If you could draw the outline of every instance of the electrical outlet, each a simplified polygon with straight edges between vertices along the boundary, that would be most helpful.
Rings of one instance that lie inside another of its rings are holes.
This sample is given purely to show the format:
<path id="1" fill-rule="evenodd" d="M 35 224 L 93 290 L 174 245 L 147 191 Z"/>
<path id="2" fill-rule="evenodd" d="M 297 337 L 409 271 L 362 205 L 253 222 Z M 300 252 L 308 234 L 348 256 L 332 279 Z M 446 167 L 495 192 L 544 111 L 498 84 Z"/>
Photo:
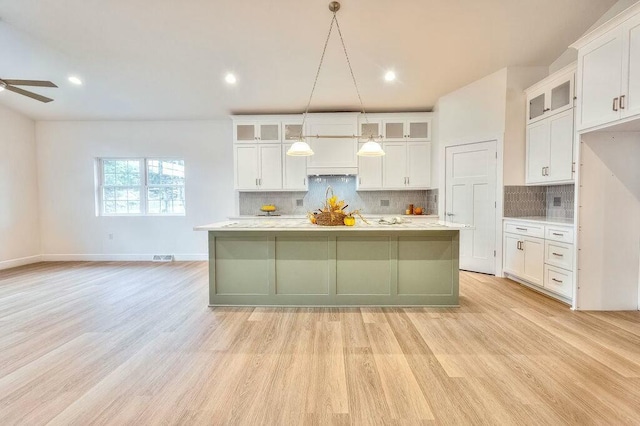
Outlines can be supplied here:
<path id="1" fill-rule="evenodd" d="M 303 207 L 303 199 L 296 199 L 296 207 Z"/>
<path id="2" fill-rule="evenodd" d="M 561 197 L 554 197 L 553 200 L 553 206 L 556 207 L 560 207 L 561 205 Z"/>
<path id="3" fill-rule="evenodd" d="M 390 201 L 388 200 L 380 200 L 380 206 L 383 207 L 389 207 L 390 205 Z"/>
<path id="4" fill-rule="evenodd" d="M 111 240 L 113 240 L 114 236 L 113 233 L 109 233 L 108 235 L 108 239 Z"/>

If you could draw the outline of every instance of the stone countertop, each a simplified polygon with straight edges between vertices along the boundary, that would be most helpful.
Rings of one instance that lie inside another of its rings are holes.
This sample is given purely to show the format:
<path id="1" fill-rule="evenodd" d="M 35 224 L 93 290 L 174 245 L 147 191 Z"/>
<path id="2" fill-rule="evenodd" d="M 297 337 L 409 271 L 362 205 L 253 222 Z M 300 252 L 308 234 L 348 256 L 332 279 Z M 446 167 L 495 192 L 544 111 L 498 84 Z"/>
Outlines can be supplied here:
<path id="1" fill-rule="evenodd" d="M 257 220 L 280 219 L 306 219 L 308 215 L 281 215 L 277 216 L 257 215 L 241 215 L 237 216 L 231 216 L 227 218 L 231 221 L 246 220 Z M 363 215 L 368 219 L 379 219 L 383 217 L 395 217 L 399 216 L 404 218 L 413 219 L 438 219 L 439 215 L 396 215 L 373 214 L 369 215 Z"/>
<path id="2" fill-rule="evenodd" d="M 526 217 L 504 217 L 504 221 L 516 221 L 533 222 L 545 224 L 556 225 L 574 225 L 574 218 L 563 218 L 540 216 L 528 216 Z"/>
<path id="3" fill-rule="evenodd" d="M 306 219 L 296 221 L 292 220 L 286 221 L 278 221 L 257 219 L 253 221 L 224 221 L 195 227 L 194 230 L 199 231 L 282 231 L 311 231 L 316 232 L 339 231 L 357 232 L 378 231 L 424 231 L 428 230 L 439 231 L 446 230 L 446 231 L 466 229 L 473 229 L 471 226 L 445 222 L 411 222 L 396 224 L 381 224 L 374 220 L 367 224 L 358 219 L 355 226 L 321 226 L 312 224 Z"/>

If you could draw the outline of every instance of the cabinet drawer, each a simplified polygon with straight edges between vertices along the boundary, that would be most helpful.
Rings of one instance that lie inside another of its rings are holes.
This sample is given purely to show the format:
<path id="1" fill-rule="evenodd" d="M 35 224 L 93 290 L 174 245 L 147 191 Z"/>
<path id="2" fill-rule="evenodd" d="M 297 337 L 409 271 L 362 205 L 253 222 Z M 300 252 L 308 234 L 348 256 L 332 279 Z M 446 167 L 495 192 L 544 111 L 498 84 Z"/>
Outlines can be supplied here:
<path id="1" fill-rule="evenodd" d="M 545 263 L 550 265 L 569 270 L 573 270 L 573 245 L 569 244 L 546 240 L 545 241 Z"/>
<path id="2" fill-rule="evenodd" d="M 574 232 L 572 228 L 568 228 L 548 225 L 545 228 L 545 239 L 550 240 L 561 242 L 570 243 L 574 243 Z"/>
<path id="3" fill-rule="evenodd" d="M 544 227 L 541 225 L 530 224 L 510 222 L 505 222 L 504 229 L 505 232 L 517 234 L 521 235 L 537 237 L 542 238 L 544 237 Z"/>
<path id="4" fill-rule="evenodd" d="M 559 294 L 568 298 L 572 298 L 573 288 L 573 273 L 568 271 L 553 267 L 554 266 L 545 265 L 545 269 L 544 288 L 552 292 Z"/>

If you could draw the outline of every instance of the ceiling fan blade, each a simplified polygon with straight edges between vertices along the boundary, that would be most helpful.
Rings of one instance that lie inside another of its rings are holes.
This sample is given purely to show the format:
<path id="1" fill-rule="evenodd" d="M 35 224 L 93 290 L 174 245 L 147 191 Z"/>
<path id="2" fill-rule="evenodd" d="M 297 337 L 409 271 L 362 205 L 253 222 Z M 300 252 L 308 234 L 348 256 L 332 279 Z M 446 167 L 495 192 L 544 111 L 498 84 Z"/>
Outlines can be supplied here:
<path id="1" fill-rule="evenodd" d="M 53 99 L 45 97 L 41 95 L 18 88 L 13 86 L 7 85 L 5 89 L 40 101 L 46 103 L 53 101 Z"/>
<path id="2" fill-rule="evenodd" d="M 6 84 L 11 85 L 27 86 L 50 87 L 59 87 L 52 82 L 48 81 L 32 80 L 3 80 Z"/>

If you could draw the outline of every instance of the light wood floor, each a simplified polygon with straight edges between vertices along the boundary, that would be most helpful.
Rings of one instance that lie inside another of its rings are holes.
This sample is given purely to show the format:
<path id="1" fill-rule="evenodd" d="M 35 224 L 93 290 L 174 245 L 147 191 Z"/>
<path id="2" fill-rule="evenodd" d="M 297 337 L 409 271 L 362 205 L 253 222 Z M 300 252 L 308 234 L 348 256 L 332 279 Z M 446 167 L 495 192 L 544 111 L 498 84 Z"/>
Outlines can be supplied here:
<path id="1" fill-rule="evenodd" d="M 461 277 L 461 307 L 457 309 L 414 309 L 207 308 L 207 263 L 43 263 L 0 272 L 0 424 L 115 424 L 426 424 L 640 424 L 640 313 L 576 313 L 568 307 L 506 280 L 464 272 Z"/>

